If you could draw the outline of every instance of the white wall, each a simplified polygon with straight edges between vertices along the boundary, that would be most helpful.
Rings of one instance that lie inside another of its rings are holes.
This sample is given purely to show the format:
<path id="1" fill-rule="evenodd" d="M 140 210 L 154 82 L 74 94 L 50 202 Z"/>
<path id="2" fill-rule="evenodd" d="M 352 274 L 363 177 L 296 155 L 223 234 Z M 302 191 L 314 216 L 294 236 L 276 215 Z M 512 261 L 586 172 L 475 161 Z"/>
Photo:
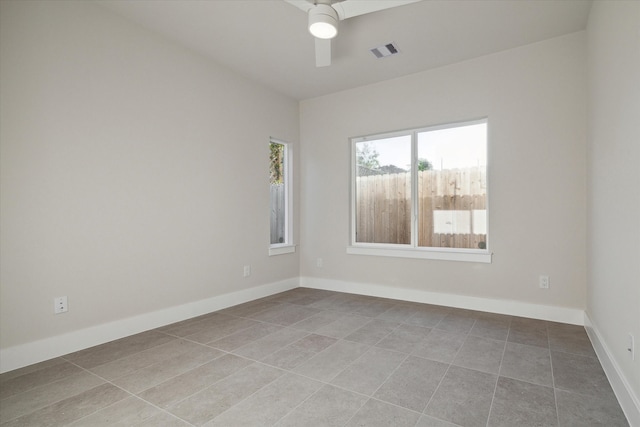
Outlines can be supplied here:
<path id="1" fill-rule="evenodd" d="M 3 350 L 99 325 L 216 297 L 224 294 L 291 279 L 298 283 L 298 254 L 267 257 L 269 240 L 268 143 L 270 135 L 295 144 L 298 138 L 298 102 L 258 86 L 89 2 L 1 1 L 1 97 L 0 114 L 1 168 L 1 345 Z M 62 315 L 53 315 L 53 297 L 67 295 L 71 311 Z M 252 277 L 242 278 L 242 265 L 252 264 Z"/>
<path id="2" fill-rule="evenodd" d="M 609 358 L 614 371 L 627 381 L 626 385 L 635 401 L 634 425 L 640 425 L 640 192 L 640 182 L 640 1 L 595 1 L 592 7 L 588 28 L 589 59 L 588 63 L 589 77 L 588 212 L 588 267 L 587 314 Z M 631 360 L 627 347 L 627 336 L 630 332 L 635 336 L 635 360 Z M 621 400 L 630 420 L 633 402 Z"/>
<path id="3" fill-rule="evenodd" d="M 566 36 L 402 78 L 301 102 L 301 167 L 304 171 L 301 194 L 302 240 L 301 266 L 302 284 L 342 283 L 381 286 L 397 291 L 398 298 L 407 294 L 406 290 L 449 294 L 531 304 L 541 308 L 551 306 L 581 310 L 585 308 L 586 256 L 586 34 L 580 32 Z M 489 158 L 490 248 L 494 255 L 492 264 L 486 264 L 379 257 L 346 254 L 349 238 L 349 137 L 408 128 L 473 119 L 485 116 L 489 119 Z M 539 274 L 549 274 L 552 283 L 549 290 L 538 289 Z M 316 267 L 316 258 L 323 258 L 323 268 Z"/>

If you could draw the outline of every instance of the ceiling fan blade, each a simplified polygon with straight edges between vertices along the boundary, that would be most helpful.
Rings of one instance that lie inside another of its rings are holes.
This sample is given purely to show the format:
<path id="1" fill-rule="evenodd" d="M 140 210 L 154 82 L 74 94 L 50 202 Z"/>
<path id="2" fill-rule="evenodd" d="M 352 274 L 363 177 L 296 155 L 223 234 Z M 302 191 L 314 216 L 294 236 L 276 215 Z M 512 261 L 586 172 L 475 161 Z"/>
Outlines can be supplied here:
<path id="1" fill-rule="evenodd" d="M 361 0 L 348 0 L 336 2 L 331 5 L 337 12 L 340 20 L 342 20 L 361 15 L 387 9 L 421 1 L 422 0 L 367 0 L 369 1 Z M 288 0 L 287 1 L 292 2 L 292 0 Z"/>
<path id="2" fill-rule="evenodd" d="M 284 0 L 288 3 L 300 9 L 305 12 L 308 12 L 313 6 L 314 8 L 314 3 L 310 2 L 306 0 Z"/>
<path id="3" fill-rule="evenodd" d="M 331 39 L 323 39 L 315 38 L 316 67 L 325 67 L 331 65 Z"/>

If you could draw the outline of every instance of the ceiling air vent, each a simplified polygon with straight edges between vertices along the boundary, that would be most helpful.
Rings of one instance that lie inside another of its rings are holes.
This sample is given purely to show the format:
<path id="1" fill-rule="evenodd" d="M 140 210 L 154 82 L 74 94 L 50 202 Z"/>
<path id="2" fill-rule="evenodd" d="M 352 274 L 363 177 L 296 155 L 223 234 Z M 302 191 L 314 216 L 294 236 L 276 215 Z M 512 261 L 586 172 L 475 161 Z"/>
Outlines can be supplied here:
<path id="1" fill-rule="evenodd" d="M 370 50 L 373 54 L 378 59 L 395 55 L 399 53 L 399 51 L 393 42 L 379 47 L 374 48 Z"/>

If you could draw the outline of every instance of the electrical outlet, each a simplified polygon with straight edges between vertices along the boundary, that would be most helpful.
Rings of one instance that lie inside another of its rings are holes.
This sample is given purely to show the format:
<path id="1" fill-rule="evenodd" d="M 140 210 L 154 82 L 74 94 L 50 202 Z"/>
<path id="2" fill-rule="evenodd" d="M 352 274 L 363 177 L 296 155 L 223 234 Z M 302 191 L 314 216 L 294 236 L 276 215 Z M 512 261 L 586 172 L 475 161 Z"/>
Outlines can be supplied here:
<path id="1" fill-rule="evenodd" d="M 55 314 L 59 314 L 64 313 L 68 311 L 68 303 L 67 296 L 61 296 L 63 297 L 58 297 L 54 298 L 54 312 Z"/>
<path id="2" fill-rule="evenodd" d="M 251 274 L 251 266 L 249 265 L 245 265 L 243 269 L 243 277 L 249 277 Z"/>
<path id="3" fill-rule="evenodd" d="M 629 333 L 628 335 L 628 339 L 627 350 L 629 353 L 631 360 L 635 360 L 634 339 L 634 338 L 633 334 Z"/>
<path id="4" fill-rule="evenodd" d="M 539 278 L 539 287 L 542 289 L 548 289 L 550 284 L 549 276 L 547 276 L 541 275 Z"/>
<path id="5" fill-rule="evenodd" d="M 323 266 L 323 259 L 321 258 L 317 258 L 316 265 L 318 268 L 322 268 Z"/>

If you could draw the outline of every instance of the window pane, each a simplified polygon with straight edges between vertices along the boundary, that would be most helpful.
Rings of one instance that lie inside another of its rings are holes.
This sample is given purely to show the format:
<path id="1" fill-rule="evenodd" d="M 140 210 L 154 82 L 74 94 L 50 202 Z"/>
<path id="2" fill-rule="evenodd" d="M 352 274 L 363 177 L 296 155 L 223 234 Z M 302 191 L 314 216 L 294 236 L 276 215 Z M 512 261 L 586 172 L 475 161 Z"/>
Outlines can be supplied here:
<path id="1" fill-rule="evenodd" d="M 417 134 L 418 154 L 418 246 L 481 249 L 486 249 L 487 220 L 486 210 L 487 126 L 487 122 L 421 132 Z"/>
<path id="2" fill-rule="evenodd" d="M 270 244 L 275 244 L 286 243 L 286 192 L 285 181 L 286 177 L 285 160 L 285 145 L 280 143 L 270 142 L 270 219 Z"/>
<path id="3" fill-rule="evenodd" d="M 397 137 L 355 142 L 356 165 L 355 206 L 356 242 L 373 243 L 411 244 L 411 135 Z"/>

